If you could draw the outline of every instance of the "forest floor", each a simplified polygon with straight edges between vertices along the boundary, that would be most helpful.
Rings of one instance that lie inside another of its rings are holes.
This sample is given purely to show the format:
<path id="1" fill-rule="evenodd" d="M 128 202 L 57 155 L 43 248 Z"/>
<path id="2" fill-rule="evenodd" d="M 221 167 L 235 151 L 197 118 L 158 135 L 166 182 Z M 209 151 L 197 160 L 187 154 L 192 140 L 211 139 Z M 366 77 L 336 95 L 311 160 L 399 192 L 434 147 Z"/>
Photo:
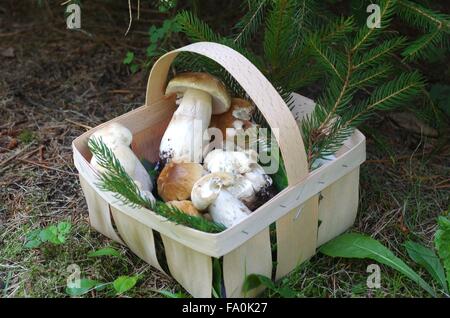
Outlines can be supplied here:
<path id="1" fill-rule="evenodd" d="M 142 105 L 145 97 L 146 71 L 132 75 L 122 62 L 127 51 L 145 52 L 145 31 L 151 22 L 142 20 L 136 24 L 128 36 L 123 37 L 128 23 L 126 11 L 114 16 L 101 5 L 93 12 L 82 13 L 85 33 L 66 30 L 63 11 L 36 8 L 32 13 L 24 8 L 10 8 L 12 2 L 0 5 L 0 296 L 5 297 L 64 297 L 69 265 L 76 264 L 80 267 L 82 277 L 109 282 L 122 275 L 141 275 L 136 287 L 125 294 L 131 297 L 161 297 L 160 291 L 176 292 L 183 290 L 174 280 L 163 275 L 143 262 L 126 248 L 114 243 L 89 227 L 87 208 L 73 163 L 71 144 L 73 139 L 92 127 Z M 393 250 L 397 256 L 407 260 L 403 243 L 410 237 L 431 247 L 436 225 L 436 216 L 448 213 L 448 194 L 450 186 L 450 149 L 438 139 L 428 138 L 402 130 L 384 116 L 380 116 L 362 129 L 367 136 L 367 161 L 361 166 L 360 201 L 358 216 L 351 230 L 371 235 Z M 381 266 L 381 289 L 369 289 L 366 285 L 367 275 L 366 268 L 372 261 L 337 259 L 318 254 L 279 283 L 296 291 L 299 297 L 428 297 L 416 284 L 387 267 Z M 67 220 L 72 224 L 71 233 L 64 244 L 31 249 L 24 246 L 31 231 Z M 121 252 L 122 257 L 88 258 L 88 253 L 107 246 L 113 246 Z M 91 291 L 90 297 L 103 297 L 109 295 L 103 291 Z M 407 262 L 430 282 L 430 278 L 414 264 Z M 277 296 L 268 291 L 266 296 Z"/>

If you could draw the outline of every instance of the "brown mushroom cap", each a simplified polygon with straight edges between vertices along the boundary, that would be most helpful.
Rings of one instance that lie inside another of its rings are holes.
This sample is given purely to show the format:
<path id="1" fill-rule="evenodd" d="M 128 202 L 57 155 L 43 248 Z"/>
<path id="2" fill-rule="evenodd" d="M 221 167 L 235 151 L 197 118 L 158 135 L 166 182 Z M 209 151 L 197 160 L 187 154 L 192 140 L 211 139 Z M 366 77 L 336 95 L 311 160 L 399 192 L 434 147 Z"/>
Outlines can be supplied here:
<path id="1" fill-rule="evenodd" d="M 211 95 L 212 99 L 212 114 L 220 114 L 225 112 L 231 107 L 231 99 L 224 84 L 218 78 L 206 73 L 182 73 L 173 78 L 168 84 L 166 90 L 165 94 L 180 93 L 184 93 L 188 89 L 196 89 L 204 91 Z"/>
<path id="2" fill-rule="evenodd" d="M 180 163 L 170 162 L 164 168 L 161 172 L 158 178 L 157 183 L 158 194 L 165 202 L 174 200 L 179 201 L 189 199 L 193 185 L 197 180 L 201 178 L 204 170 L 200 164 L 187 162 Z"/>
<path id="3" fill-rule="evenodd" d="M 255 110 L 255 106 L 249 101 L 245 99 L 239 98 L 232 98 L 231 103 L 231 107 L 232 115 L 237 119 L 243 120 L 244 121 L 248 121 L 251 119 L 251 115 L 253 114 Z"/>
<path id="4" fill-rule="evenodd" d="M 183 212 L 189 215 L 194 216 L 201 217 L 202 215 L 194 206 L 191 201 L 187 200 L 184 200 L 180 201 L 170 201 L 166 203 L 177 208 Z"/>
<path id="5" fill-rule="evenodd" d="M 225 113 L 211 116 L 210 127 L 214 127 L 220 129 L 224 140 L 227 138 L 226 129 L 229 128 L 236 128 L 236 126 L 242 125 L 242 128 L 245 130 L 254 126 L 250 119 L 255 109 L 254 105 L 250 101 L 240 98 L 232 98 L 231 102 L 231 106 L 229 110 Z"/>

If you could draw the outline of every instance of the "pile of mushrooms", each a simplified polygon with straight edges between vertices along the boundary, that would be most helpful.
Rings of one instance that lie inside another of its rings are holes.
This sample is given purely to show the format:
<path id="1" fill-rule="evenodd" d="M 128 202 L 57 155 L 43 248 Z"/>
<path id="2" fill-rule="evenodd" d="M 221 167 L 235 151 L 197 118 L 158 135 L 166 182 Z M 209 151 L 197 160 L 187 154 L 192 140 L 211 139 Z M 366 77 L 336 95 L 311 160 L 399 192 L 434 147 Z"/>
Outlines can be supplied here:
<path id="1" fill-rule="evenodd" d="M 166 88 L 166 95 L 176 94 L 178 107 L 175 111 L 161 141 L 159 151 L 161 169 L 157 178 L 157 194 L 166 203 L 190 215 L 210 219 L 227 227 L 231 227 L 249 215 L 254 208 L 259 193 L 270 187 L 273 182 L 257 161 L 257 152 L 236 145 L 236 137 L 258 127 L 251 121 L 254 108 L 252 103 L 244 99 L 230 97 L 224 84 L 216 78 L 206 73 L 183 73 L 171 79 Z M 112 123 L 95 132 L 91 137 L 101 139 L 111 150 L 129 175 L 134 181 L 143 195 L 154 201 L 153 184 L 147 171 L 131 149 L 132 133 L 123 125 Z M 220 147 L 210 150 L 206 147 L 211 141 L 214 129 L 222 134 Z M 97 163 L 97 158 L 93 156 L 90 163 L 99 173 L 105 170 Z"/>
<path id="2" fill-rule="evenodd" d="M 252 103 L 243 99 L 230 97 L 224 84 L 214 77 L 205 73 L 183 73 L 173 78 L 167 85 L 166 95 L 176 94 L 178 106 L 162 138 L 160 146 L 160 158 L 166 163 L 157 180 L 158 195 L 165 201 L 192 215 L 197 215 L 208 218 L 227 227 L 231 227 L 250 214 L 258 193 L 272 184 L 272 180 L 258 163 L 256 152 L 235 146 L 229 150 L 229 143 L 233 143 L 234 137 L 248 129 L 258 127 L 250 120 L 255 109 Z M 222 149 L 215 149 L 204 154 L 206 145 L 209 141 L 209 128 L 215 128 L 221 132 L 224 143 Z"/>

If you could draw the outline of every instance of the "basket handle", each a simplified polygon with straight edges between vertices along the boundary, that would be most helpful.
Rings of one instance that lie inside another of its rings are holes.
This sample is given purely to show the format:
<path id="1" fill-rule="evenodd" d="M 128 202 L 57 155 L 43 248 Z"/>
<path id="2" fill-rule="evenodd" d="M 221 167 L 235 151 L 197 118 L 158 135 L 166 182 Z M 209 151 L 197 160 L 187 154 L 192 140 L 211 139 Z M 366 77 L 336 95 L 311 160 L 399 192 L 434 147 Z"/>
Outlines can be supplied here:
<path id="1" fill-rule="evenodd" d="M 279 146 L 284 162 L 289 185 L 292 185 L 304 179 L 308 173 L 308 167 L 304 145 L 298 126 L 288 107 L 275 89 L 260 71 L 248 60 L 244 56 L 232 49 L 221 44 L 209 42 L 197 42 L 169 52 L 158 59 L 151 70 L 147 86 L 146 99 L 146 105 L 149 106 L 164 96 L 168 73 L 170 66 L 177 55 L 181 52 L 190 52 L 199 54 L 209 58 L 218 63 L 227 70 L 242 87 L 253 101 L 267 121 L 271 128 L 278 128 L 278 134 L 274 134 Z"/>

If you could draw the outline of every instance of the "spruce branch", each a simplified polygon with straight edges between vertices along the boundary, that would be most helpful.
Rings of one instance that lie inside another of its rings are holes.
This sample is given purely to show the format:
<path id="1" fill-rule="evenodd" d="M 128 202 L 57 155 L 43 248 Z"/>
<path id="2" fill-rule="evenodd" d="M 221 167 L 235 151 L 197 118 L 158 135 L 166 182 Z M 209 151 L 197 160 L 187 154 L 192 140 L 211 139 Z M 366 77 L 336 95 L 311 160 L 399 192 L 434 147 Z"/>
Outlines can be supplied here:
<path id="1" fill-rule="evenodd" d="M 355 62 L 354 69 L 359 69 L 357 68 L 372 66 L 383 61 L 382 59 L 387 55 L 392 53 L 401 47 L 405 45 L 406 39 L 405 37 L 396 37 L 384 41 L 375 47 L 362 54 L 355 55 Z"/>
<path id="2" fill-rule="evenodd" d="M 133 207 L 143 207 L 156 213 L 177 224 L 185 225 L 204 232 L 217 233 L 222 231 L 226 228 L 223 225 L 209 221 L 203 218 L 189 215 L 184 213 L 178 209 L 163 202 L 158 200 L 154 201 L 143 195 L 136 184 L 126 172 L 112 151 L 105 145 L 101 139 L 93 138 L 89 139 L 88 146 L 92 153 L 97 159 L 98 164 L 107 171 L 100 174 L 98 185 L 101 190 L 112 192 L 115 198 Z"/>
<path id="3" fill-rule="evenodd" d="M 266 60 L 270 63 L 271 71 L 273 72 L 279 68 L 289 57 L 292 52 L 291 50 L 291 46 L 295 41 L 297 37 L 297 24 L 296 26 L 293 19 L 295 12 L 296 1 L 292 0 L 279 0 L 274 2 L 267 15 L 266 27 L 263 42 L 263 47 Z"/>
<path id="4" fill-rule="evenodd" d="M 363 109 L 347 120 L 347 126 L 354 126 L 367 119 L 372 112 L 376 110 L 380 110 L 385 111 L 394 109 L 409 102 L 413 99 L 417 97 L 424 85 L 424 80 L 420 73 L 415 71 L 408 73 L 402 73 L 396 78 L 380 86 L 373 91 L 369 99 L 361 103 Z"/>
<path id="5" fill-rule="evenodd" d="M 373 44 L 383 29 L 387 28 L 394 12 L 395 6 L 395 0 L 383 0 L 380 4 L 380 23 L 381 28 L 370 28 L 364 27 L 359 30 L 355 37 L 354 44 L 352 48 L 351 47 L 351 52 L 354 53 L 359 50 L 366 48 Z"/>
<path id="6" fill-rule="evenodd" d="M 426 34 L 418 38 L 408 45 L 405 49 L 401 54 L 405 61 L 410 61 L 427 58 L 434 53 L 439 44 L 442 40 L 443 34 L 439 28 L 435 28 L 435 30 L 428 34 Z"/>
<path id="7" fill-rule="evenodd" d="M 350 81 L 349 86 L 351 88 L 357 88 L 362 89 L 366 87 L 371 87 L 379 83 L 380 80 L 387 78 L 393 69 L 393 67 L 389 64 L 384 65 L 380 65 L 374 68 L 372 68 L 366 71 L 360 72 L 356 72 Z"/>
<path id="8" fill-rule="evenodd" d="M 425 29 L 431 31 L 437 27 L 439 29 L 446 29 L 450 28 L 450 16 L 446 14 L 434 11 L 434 10 L 424 7 L 412 1 L 406 0 L 397 0 L 398 8 L 397 13 L 399 16 L 401 18 L 409 24 L 414 26 L 420 29 Z"/>
<path id="9" fill-rule="evenodd" d="M 324 46 L 320 43 L 320 39 L 316 36 L 311 36 L 308 43 L 311 48 L 313 53 L 317 58 L 317 62 L 321 64 L 324 68 L 333 75 L 335 75 L 344 82 L 344 71 L 343 71 L 345 63 L 341 60 L 339 55 L 334 53 L 330 48 Z"/>
<path id="10" fill-rule="evenodd" d="M 249 0 L 247 4 L 248 6 L 248 11 L 241 20 L 238 21 L 235 26 L 235 29 L 240 31 L 233 40 L 233 42 L 241 46 L 246 45 L 256 32 L 263 22 L 269 0 Z"/>

